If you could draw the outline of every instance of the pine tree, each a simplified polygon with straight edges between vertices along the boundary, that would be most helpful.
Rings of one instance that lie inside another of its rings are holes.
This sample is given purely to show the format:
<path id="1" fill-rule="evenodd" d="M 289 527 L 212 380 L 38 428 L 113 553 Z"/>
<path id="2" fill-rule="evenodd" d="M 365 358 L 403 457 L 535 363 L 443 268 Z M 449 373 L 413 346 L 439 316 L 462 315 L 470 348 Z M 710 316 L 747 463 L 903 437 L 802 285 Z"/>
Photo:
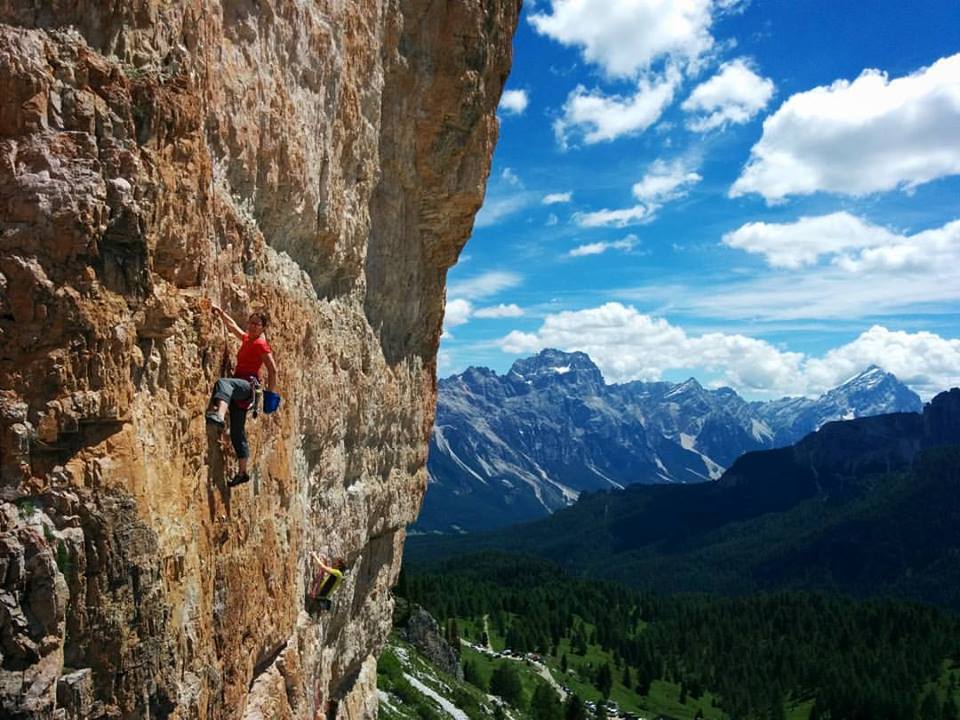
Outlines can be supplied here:
<path id="1" fill-rule="evenodd" d="M 455 652 L 459 653 L 460 643 L 459 627 L 456 618 L 452 618 L 447 622 L 446 635 L 446 639 L 449 645 L 452 647 Z"/>
<path id="2" fill-rule="evenodd" d="M 481 690 L 485 692 L 489 689 L 489 684 L 486 678 L 481 672 L 476 662 L 469 660 L 463 663 L 464 680 Z"/>
<path id="3" fill-rule="evenodd" d="M 533 694 L 530 705 L 530 714 L 534 720 L 562 720 L 562 708 L 558 697 L 552 688 L 544 683 L 540 683 L 536 688 Z"/>
<path id="4" fill-rule="evenodd" d="M 960 720 L 960 710 L 954 697 L 950 697 L 944 702 L 942 714 L 943 720 Z"/>
<path id="5" fill-rule="evenodd" d="M 565 707 L 564 720 L 586 720 L 586 709 L 580 697 L 574 693 L 569 696 Z"/>
<path id="6" fill-rule="evenodd" d="M 942 710 L 935 691 L 929 690 L 924 697 L 921 703 L 919 711 L 919 720 L 941 720 L 942 714 Z"/>
<path id="7" fill-rule="evenodd" d="M 512 705 L 519 707 L 522 703 L 523 697 L 523 687 L 518 673 L 513 662 L 501 662 L 495 669 L 492 675 L 490 683 L 490 692 L 501 697 L 505 701 Z"/>
<path id="8" fill-rule="evenodd" d="M 769 716 L 771 720 L 786 720 L 786 713 L 782 696 L 771 704 L 770 714 Z"/>
<path id="9" fill-rule="evenodd" d="M 613 676 L 612 669 L 609 663 L 604 663 L 598 670 L 596 678 L 596 688 L 600 691 L 604 698 L 609 698 L 613 685 Z"/>

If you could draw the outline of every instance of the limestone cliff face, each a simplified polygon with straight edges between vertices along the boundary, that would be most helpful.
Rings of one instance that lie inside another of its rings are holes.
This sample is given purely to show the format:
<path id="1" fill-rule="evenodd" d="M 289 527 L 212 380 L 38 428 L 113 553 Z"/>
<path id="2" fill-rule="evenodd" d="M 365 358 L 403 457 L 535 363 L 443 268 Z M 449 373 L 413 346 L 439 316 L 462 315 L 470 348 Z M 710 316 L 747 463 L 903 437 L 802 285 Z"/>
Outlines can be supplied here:
<path id="1" fill-rule="evenodd" d="M 0 716 L 18 718 L 358 718 L 376 715 L 375 656 L 388 631 L 405 526 L 415 518 L 425 487 L 425 457 L 435 398 L 435 358 L 441 325 L 445 274 L 465 241 L 482 198 L 496 131 L 495 108 L 507 73 L 520 0 L 0 0 L 0 541 Z M 249 421 L 254 481 L 232 491 L 224 485 L 236 462 L 226 440 L 205 428 L 203 411 L 224 354 L 236 351 L 201 300 L 207 296 L 241 320 L 251 307 L 265 307 L 272 316 L 268 334 L 280 367 L 281 411 Z M 351 570 L 330 611 L 314 621 L 303 610 L 308 553 L 346 556 Z"/>

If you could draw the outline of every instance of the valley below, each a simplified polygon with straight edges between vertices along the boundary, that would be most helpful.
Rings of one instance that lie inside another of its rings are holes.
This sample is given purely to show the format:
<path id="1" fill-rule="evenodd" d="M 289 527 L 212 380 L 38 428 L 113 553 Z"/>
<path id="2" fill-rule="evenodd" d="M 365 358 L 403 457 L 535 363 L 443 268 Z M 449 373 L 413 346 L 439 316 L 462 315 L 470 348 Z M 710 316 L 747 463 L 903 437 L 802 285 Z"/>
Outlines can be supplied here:
<path id="1" fill-rule="evenodd" d="M 389 718 L 495 717 L 558 720 L 568 718 L 910 718 L 955 719 L 960 698 L 960 412 L 960 389 L 938 394 L 918 412 L 897 412 L 829 421 L 791 445 L 741 454 L 717 479 L 692 483 L 666 482 L 582 491 L 576 503 L 539 519 L 483 532 L 417 535 L 409 539 L 397 595 L 432 612 L 451 647 L 459 647 L 461 677 L 444 676 L 397 635 L 380 681 Z M 426 709 L 403 711 L 401 675 L 430 686 L 430 692 L 417 694 Z"/>

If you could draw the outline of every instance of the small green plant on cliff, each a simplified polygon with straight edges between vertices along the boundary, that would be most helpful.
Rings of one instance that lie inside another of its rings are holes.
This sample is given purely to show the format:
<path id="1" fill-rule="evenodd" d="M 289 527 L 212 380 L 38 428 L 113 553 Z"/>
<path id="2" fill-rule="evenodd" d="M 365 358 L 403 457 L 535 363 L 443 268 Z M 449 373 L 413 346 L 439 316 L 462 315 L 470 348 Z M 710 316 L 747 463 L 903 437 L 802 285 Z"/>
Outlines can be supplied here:
<path id="1" fill-rule="evenodd" d="M 33 499 L 29 498 L 25 498 L 18 500 L 16 504 L 19 514 L 22 519 L 27 519 L 31 517 L 36 510 L 36 507 Z"/>
<path id="2" fill-rule="evenodd" d="M 137 82 L 144 79 L 147 75 L 147 71 L 146 68 L 138 67 L 128 63 L 123 63 L 121 67 L 124 74 L 131 82 Z"/>
<path id="3" fill-rule="evenodd" d="M 72 561 L 68 550 L 64 541 L 60 540 L 57 547 L 56 562 L 59 570 L 64 576 L 68 576 L 72 570 Z"/>

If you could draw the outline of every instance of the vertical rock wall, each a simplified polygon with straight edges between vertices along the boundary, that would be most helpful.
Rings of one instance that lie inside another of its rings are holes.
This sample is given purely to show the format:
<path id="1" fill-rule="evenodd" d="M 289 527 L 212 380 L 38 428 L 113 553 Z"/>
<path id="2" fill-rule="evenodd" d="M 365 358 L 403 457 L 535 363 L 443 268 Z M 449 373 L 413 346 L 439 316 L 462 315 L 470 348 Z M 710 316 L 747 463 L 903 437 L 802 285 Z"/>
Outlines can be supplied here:
<path id="1" fill-rule="evenodd" d="M 497 128 L 494 112 L 508 69 L 520 0 L 0 0 L 0 569 L 0 716 L 15 718 L 360 718 L 376 714 L 375 655 L 387 635 L 406 524 L 415 518 L 425 487 L 425 456 L 435 397 L 435 359 L 442 317 L 445 274 L 465 241 L 482 196 Z M 237 349 L 200 301 L 209 296 L 241 320 L 252 307 L 267 308 L 284 403 L 279 413 L 248 420 L 254 481 L 231 491 L 225 483 L 236 463 L 228 441 L 205 427 L 203 411 L 223 357 Z M 308 553 L 345 556 L 352 568 L 330 611 L 315 620 L 303 612 Z"/>

